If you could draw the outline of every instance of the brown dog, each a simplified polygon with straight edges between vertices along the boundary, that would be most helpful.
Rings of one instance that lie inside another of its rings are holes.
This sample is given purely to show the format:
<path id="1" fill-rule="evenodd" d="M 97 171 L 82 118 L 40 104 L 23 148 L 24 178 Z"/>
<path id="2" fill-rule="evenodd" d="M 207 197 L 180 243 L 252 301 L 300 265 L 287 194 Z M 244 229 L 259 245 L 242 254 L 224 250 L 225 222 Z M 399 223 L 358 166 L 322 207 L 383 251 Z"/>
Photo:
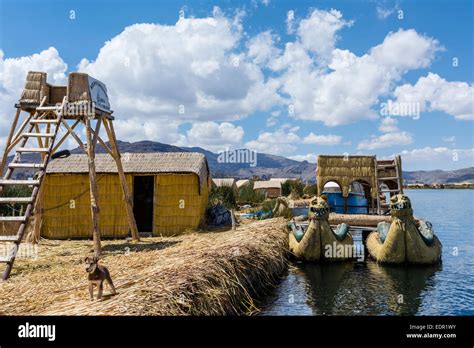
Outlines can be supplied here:
<path id="1" fill-rule="evenodd" d="M 98 257 L 87 257 L 84 259 L 86 271 L 88 273 L 89 287 L 89 291 L 91 300 L 95 299 L 94 298 L 93 293 L 93 285 L 98 286 L 98 294 L 97 298 L 102 299 L 103 283 L 105 279 L 111 288 L 112 295 L 116 295 L 116 291 L 114 286 L 109 272 L 107 268 L 103 266 L 98 264 Z"/>

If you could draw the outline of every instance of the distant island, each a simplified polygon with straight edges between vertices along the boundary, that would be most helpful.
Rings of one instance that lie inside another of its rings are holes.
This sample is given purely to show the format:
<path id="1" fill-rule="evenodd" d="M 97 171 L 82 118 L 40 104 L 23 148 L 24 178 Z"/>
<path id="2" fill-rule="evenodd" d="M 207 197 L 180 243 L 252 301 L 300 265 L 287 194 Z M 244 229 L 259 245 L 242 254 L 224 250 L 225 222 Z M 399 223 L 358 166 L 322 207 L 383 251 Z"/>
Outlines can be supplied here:
<path id="1" fill-rule="evenodd" d="M 474 183 L 470 182 L 462 182 L 460 183 L 451 183 L 439 184 L 441 183 L 430 184 L 416 183 L 412 184 L 404 185 L 404 188 L 409 189 L 474 189 Z"/>

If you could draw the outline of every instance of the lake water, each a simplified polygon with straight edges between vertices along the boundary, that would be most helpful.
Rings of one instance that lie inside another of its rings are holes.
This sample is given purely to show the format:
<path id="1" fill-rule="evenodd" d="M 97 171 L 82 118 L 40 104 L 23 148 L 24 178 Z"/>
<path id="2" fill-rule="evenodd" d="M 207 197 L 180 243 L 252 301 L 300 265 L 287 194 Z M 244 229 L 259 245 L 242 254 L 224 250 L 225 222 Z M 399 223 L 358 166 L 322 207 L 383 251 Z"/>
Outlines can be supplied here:
<path id="1" fill-rule="evenodd" d="M 442 265 L 423 267 L 378 265 L 370 259 L 364 262 L 351 262 L 335 264 L 323 264 L 293 263 L 285 277 L 264 305 L 262 315 L 474 315 L 474 190 L 406 190 L 405 192 L 411 199 L 415 215 L 431 221 L 435 231 L 443 246 Z M 360 238 L 355 242 L 361 243 Z"/>

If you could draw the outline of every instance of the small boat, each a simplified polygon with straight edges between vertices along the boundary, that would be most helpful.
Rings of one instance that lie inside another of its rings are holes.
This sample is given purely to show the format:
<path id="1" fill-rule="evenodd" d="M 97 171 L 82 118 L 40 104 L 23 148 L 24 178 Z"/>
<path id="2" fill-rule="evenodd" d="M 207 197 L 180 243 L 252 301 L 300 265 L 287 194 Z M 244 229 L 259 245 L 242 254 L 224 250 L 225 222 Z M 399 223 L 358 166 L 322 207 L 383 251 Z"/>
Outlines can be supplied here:
<path id="1" fill-rule="evenodd" d="M 325 196 L 321 196 L 313 199 L 310 204 L 308 215 L 309 225 L 305 228 L 294 221 L 290 227 L 292 229 L 289 234 L 289 249 L 297 258 L 307 261 L 342 261 L 352 257 L 352 251 L 353 241 L 352 236 L 349 232 L 349 226 L 346 224 L 339 224 L 334 231 L 329 224 L 329 205 Z M 347 256 L 347 247 L 349 247 L 351 255 Z"/>
<path id="2" fill-rule="evenodd" d="M 330 211 L 335 213 L 362 214 L 367 214 L 368 210 L 368 199 L 366 198 L 365 191 L 363 185 L 358 182 L 354 182 L 350 184 L 349 190 L 349 194 L 347 200 L 347 212 L 344 211 L 344 198 L 341 191 L 339 185 L 334 182 L 328 182 L 324 187 L 323 194 L 328 198 L 328 202 L 330 207 Z"/>
<path id="3" fill-rule="evenodd" d="M 442 245 L 434 233 L 431 223 L 420 219 L 414 220 L 410 199 L 405 195 L 399 194 L 392 197 L 390 205 L 391 209 L 391 223 L 384 222 L 380 222 L 377 227 L 377 231 L 370 233 L 366 241 L 366 245 L 370 256 L 380 263 L 388 263 L 399 264 L 403 263 L 412 264 L 434 264 L 441 260 Z"/>

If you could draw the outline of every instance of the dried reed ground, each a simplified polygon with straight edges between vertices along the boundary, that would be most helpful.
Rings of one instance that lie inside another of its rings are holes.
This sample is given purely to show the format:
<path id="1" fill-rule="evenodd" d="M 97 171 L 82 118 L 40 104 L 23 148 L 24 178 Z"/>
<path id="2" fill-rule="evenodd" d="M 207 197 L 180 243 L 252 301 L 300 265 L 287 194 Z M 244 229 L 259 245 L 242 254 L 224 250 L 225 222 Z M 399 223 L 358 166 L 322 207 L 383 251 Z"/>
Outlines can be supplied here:
<path id="1" fill-rule="evenodd" d="M 40 245 L 38 261 L 17 260 L 10 280 L 0 283 L 0 315 L 209 315 L 250 314 L 258 311 L 253 299 L 260 297 L 270 291 L 286 268 L 287 235 L 284 218 L 277 218 L 243 225 L 235 231 L 215 232 L 197 232 L 169 238 L 145 238 L 139 243 L 130 243 L 124 240 L 103 241 L 103 255 L 100 262 L 109 268 L 118 293 L 116 296 L 107 296 L 101 301 L 89 299 L 87 278 L 82 259 L 91 253 L 91 241 L 65 241 L 43 240 Z M 108 295 L 110 290 L 106 286 L 103 294 Z"/>

